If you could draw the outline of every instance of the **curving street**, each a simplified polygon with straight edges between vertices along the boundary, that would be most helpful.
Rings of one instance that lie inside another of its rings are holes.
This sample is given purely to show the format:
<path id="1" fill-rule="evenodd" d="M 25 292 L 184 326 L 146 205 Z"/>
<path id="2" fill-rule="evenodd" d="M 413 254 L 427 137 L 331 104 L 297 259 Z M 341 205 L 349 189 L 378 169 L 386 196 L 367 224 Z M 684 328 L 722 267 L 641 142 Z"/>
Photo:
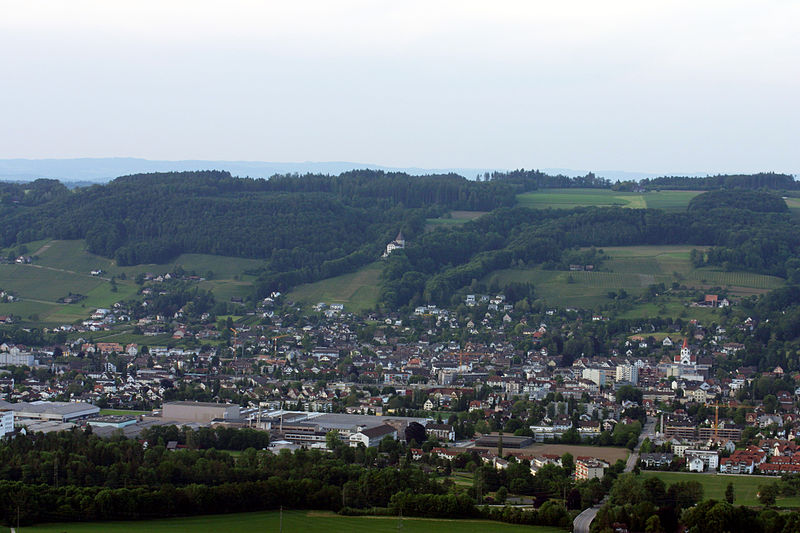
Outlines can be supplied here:
<path id="1" fill-rule="evenodd" d="M 645 438 L 653 438 L 655 434 L 655 421 L 648 418 L 643 427 L 636 446 L 628 458 L 626 462 L 625 472 L 631 472 L 638 462 L 640 447 Z M 605 502 L 605 497 L 600 503 L 581 512 L 573 521 L 573 533 L 589 533 L 592 522 L 598 511 Z"/>

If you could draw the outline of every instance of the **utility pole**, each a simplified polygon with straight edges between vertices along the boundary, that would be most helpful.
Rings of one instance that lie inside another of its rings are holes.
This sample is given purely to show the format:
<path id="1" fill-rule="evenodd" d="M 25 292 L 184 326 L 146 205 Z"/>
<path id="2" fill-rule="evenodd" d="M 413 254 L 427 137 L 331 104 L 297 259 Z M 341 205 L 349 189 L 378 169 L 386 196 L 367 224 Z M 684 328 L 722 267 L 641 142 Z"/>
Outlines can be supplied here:
<path id="1" fill-rule="evenodd" d="M 280 506 L 279 523 L 279 532 L 282 533 L 283 529 L 282 528 L 282 506 Z"/>

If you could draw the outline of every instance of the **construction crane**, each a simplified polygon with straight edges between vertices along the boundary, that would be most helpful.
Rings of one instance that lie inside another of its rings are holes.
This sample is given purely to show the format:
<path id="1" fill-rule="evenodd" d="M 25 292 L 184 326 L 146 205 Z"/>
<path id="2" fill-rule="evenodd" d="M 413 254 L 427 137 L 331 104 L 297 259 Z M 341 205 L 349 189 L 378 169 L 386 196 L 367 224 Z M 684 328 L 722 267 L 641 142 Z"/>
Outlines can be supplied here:
<path id="1" fill-rule="evenodd" d="M 238 341 L 239 335 L 239 331 L 233 327 L 229 327 L 230 331 L 234 334 L 233 347 L 233 357 L 235 361 L 236 359 L 236 345 Z M 242 343 L 242 357 L 244 357 L 244 346 Z"/>
<path id="2" fill-rule="evenodd" d="M 277 353 L 277 349 L 278 339 L 279 339 L 292 336 L 294 335 L 288 334 L 282 334 L 284 335 L 279 335 L 271 338 L 270 340 L 273 344 L 273 352 Z"/>
<path id="3" fill-rule="evenodd" d="M 711 405 L 715 408 L 714 429 L 714 440 L 715 442 L 719 442 L 718 435 L 718 417 L 720 404 L 719 403 L 715 401 L 715 403 Z M 731 402 L 728 402 L 728 403 L 725 407 L 729 406 Z"/>
<path id="4" fill-rule="evenodd" d="M 464 365 L 464 356 L 471 357 L 479 358 L 485 354 L 478 352 L 472 352 L 460 351 L 456 353 L 459 357 L 459 370 L 463 369 Z"/>

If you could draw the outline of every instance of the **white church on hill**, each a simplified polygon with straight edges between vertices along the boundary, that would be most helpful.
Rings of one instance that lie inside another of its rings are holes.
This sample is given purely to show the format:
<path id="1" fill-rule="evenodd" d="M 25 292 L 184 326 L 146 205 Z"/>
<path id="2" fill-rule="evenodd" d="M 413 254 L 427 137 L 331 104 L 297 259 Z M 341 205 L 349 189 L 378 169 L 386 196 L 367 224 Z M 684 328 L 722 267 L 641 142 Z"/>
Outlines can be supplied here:
<path id="1" fill-rule="evenodd" d="M 401 230 L 394 240 L 386 245 L 386 249 L 382 256 L 384 258 L 388 257 L 394 250 L 399 249 L 405 249 L 405 239 Z"/>

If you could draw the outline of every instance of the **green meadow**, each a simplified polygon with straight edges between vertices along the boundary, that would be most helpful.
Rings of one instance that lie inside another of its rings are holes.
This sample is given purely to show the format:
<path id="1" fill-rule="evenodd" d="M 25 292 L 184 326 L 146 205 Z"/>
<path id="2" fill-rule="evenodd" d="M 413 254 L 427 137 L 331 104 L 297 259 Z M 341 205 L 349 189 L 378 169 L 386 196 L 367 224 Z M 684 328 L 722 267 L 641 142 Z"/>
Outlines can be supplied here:
<path id="1" fill-rule="evenodd" d="M 544 270 L 539 267 L 524 269 L 506 269 L 493 272 L 484 279 L 487 284 L 496 280 L 500 286 L 513 282 L 526 282 L 534 285 L 537 296 L 552 304 L 564 306 L 587 307 L 609 302 L 608 293 L 622 289 L 634 296 L 642 294 L 650 285 L 662 283 L 669 289 L 673 282 L 700 289 L 722 288 L 735 296 L 747 296 L 783 286 L 785 281 L 777 277 L 744 272 L 726 272 L 706 267 L 697 269 L 690 263 L 690 246 L 632 246 L 602 248 L 609 257 L 594 271 L 564 271 Z M 656 304 L 645 304 L 653 309 L 635 309 L 630 312 L 633 316 L 661 309 L 661 313 L 678 314 L 685 311 L 699 319 L 712 311 L 708 309 L 686 308 L 683 301 L 672 300 L 667 297 L 662 299 Z"/>
<path id="2" fill-rule="evenodd" d="M 563 529 L 553 527 L 516 525 L 482 520 L 464 520 L 385 517 L 346 517 L 323 511 L 286 511 L 282 513 L 276 512 L 261 512 L 124 522 L 93 522 L 45 524 L 23 527 L 23 531 L 33 533 L 119 533 L 135 531 L 147 531 L 151 533 L 213 533 L 233 530 L 239 533 L 261 533 L 267 531 L 281 531 L 285 533 L 326 533 L 337 532 L 360 533 L 387 533 L 399 531 L 410 533 L 429 533 L 434 529 L 439 533 L 484 533 L 488 531 L 503 533 L 563 533 Z"/>
<path id="3" fill-rule="evenodd" d="M 139 273 L 166 274 L 179 266 L 202 277 L 210 276 L 208 280 L 198 283 L 201 288 L 213 291 L 219 301 L 228 301 L 235 296 L 243 298 L 250 293 L 255 276 L 246 273 L 258 268 L 264 263 L 260 260 L 226 257 L 203 254 L 182 254 L 176 260 L 162 264 L 149 264 L 121 267 L 110 259 L 86 252 L 84 240 L 52 240 L 32 242 L 25 245 L 35 262 L 28 264 L 0 264 L 0 287 L 20 298 L 18 302 L 0 304 L 0 314 L 12 314 L 26 321 L 54 324 L 72 323 L 87 318 L 97 307 L 109 307 L 119 301 L 135 298 L 140 287 L 133 282 Z M 75 304 L 62 304 L 57 301 L 70 293 L 85 295 L 85 299 Z M 118 290 L 113 291 L 110 280 L 114 276 Z M 103 270 L 100 276 L 91 276 L 92 270 Z M 19 248 L 3 250 L 4 255 Z"/>
<path id="4" fill-rule="evenodd" d="M 757 506 L 761 505 L 757 499 L 758 489 L 760 485 L 770 484 L 776 481 L 777 477 L 765 476 L 736 475 L 666 472 L 642 471 L 642 477 L 658 477 L 668 486 L 674 483 L 684 481 L 699 481 L 704 488 L 704 499 L 714 499 L 724 501 L 725 491 L 729 483 L 734 483 L 735 505 Z M 800 507 L 800 495 L 791 497 L 779 497 L 776 502 L 779 507 L 789 507 L 793 508 Z"/>
<path id="5" fill-rule="evenodd" d="M 379 278 L 382 271 L 382 262 L 379 261 L 368 265 L 353 273 L 346 274 L 311 283 L 298 286 L 288 293 L 287 298 L 307 306 L 312 306 L 320 302 L 344 304 L 344 310 L 348 312 L 356 312 L 370 309 L 376 306 L 380 293 Z"/>

